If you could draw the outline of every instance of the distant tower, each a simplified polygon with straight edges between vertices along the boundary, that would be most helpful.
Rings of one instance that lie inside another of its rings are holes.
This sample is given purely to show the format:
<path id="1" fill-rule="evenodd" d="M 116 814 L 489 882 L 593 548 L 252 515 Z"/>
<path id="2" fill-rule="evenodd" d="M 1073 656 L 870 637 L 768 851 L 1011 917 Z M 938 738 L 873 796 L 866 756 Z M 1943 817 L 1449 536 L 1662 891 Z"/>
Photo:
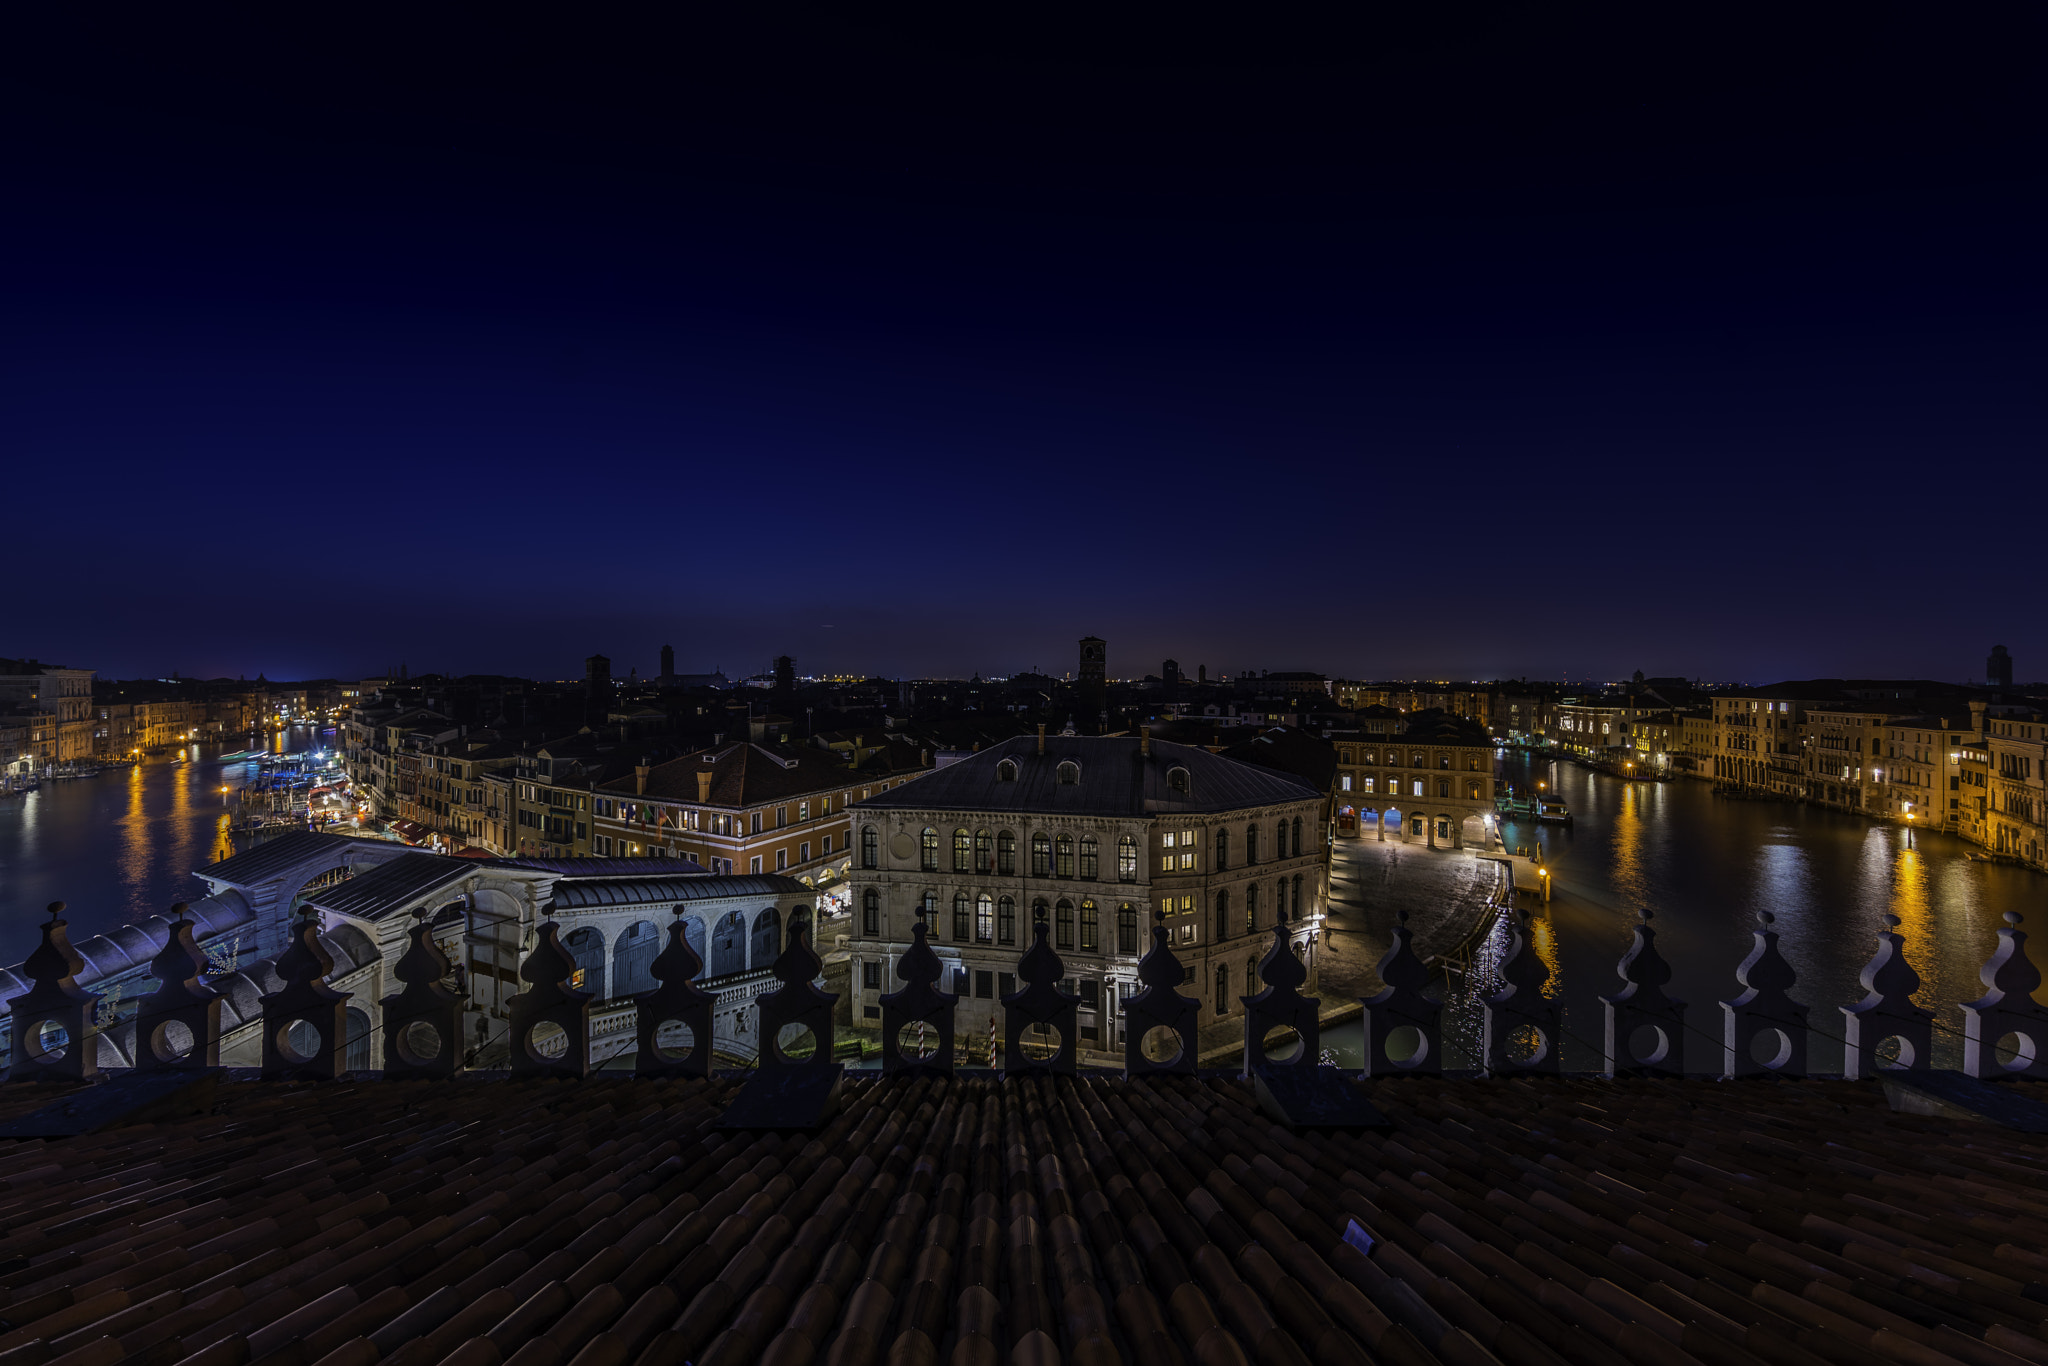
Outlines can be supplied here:
<path id="1" fill-rule="evenodd" d="M 2011 658 L 2005 645 L 1999 644 L 1993 646 L 1986 665 L 1986 680 L 1992 686 L 2004 689 L 2011 689 L 2013 676 Z"/>
<path id="2" fill-rule="evenodd" d="M 794 662 L 792 657 L 785 655 L 776 658 L 773 665 L 774 691 L 784 696 L 792 696 L 794 692 Z"/>
<path id="3" fill-rule="evenodd" d="M 661 681 L 666 684 L 676 676 L 674 666 L 675 660 L 673 645 L 663 645 L 660 652 L 660 667 Z"/>
<path id="4" fill-rule="evenodd" d="M 1078 682 L 1084 687 L 1101 687 L 1106 681 L 1106 642 L 1101 638 L 1090 636 L 1082 638 L 1079 644 L 1079 667 Z"/>
<path id="5" fill-rule="evenodd" d="M 1205 686 L 1207 682 L 1207 673 L 1205 663 L 1198 665 L 1198 683 Z"/>
<path id="6" fill-rule="evenodd" d="M 1169 689 L 1177 687 L 1184 679 L 1180 667 L 1174 659 L 1166 659 L 1162 665 L 1161 678 L 1164 685 Z"/>
<path id="7" fill-rule="evenodd" d="M 594 654 L 586 659 L 586 722 L 592 726 L 602 725 L 610 709 L 611 691 L 610 659 L 600 654 Z"/>

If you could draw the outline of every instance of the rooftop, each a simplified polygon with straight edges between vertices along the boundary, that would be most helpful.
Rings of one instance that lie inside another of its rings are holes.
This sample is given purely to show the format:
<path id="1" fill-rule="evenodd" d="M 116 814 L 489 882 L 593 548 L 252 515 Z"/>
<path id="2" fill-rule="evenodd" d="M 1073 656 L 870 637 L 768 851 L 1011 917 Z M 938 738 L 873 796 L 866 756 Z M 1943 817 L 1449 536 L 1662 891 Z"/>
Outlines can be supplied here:
<path id="1" fill-rule="evenodd" d="M 816 1135 L 717 1130 L 733 1081 L 222 1083 L 210 1114 L 1 1146 L 3 1351 L 81 1361 L 519 1362 L 1196 1362 L 1723 1366 L 1899 1361 L 1927 1366 L 2008 1366 L 2048 1358 L 2041 1322 L 2048 1307 L 2048 1151 L 2039 1137 L 1887 1110 L 1876 1086 L 1839 1083 L 1400 1080 L 1372 1088 L 1389 1132 L 1311 1135 L 1274 1126 L 1235 1078 L 1128 1081 L 1092 1076 L 1057 1080 L 850 1078 L 841 1113 Z M 49 1103 L 60 1087 L 0 1091 L 0 1119 Z"/>

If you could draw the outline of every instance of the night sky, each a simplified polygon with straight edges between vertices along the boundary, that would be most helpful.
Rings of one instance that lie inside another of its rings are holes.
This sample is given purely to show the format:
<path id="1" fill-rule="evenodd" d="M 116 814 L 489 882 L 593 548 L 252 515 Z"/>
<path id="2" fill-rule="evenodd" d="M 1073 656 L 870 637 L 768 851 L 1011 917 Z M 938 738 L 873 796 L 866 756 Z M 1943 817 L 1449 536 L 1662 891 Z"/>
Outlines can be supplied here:
<path id="1" fill-rule="evenodd" d="M 1043 18 L 858 21 L 849 7 L 759 7 L 692 26 L 424 19 L 300 30 L 261 10 L 200 28 L 182 6 L 1 19 L 0 507 L 6 508 L 0 650 L 133 675 L 358 676 L 384 668 L 573 676 L 593 649 L 650 674 L 666 641 L 683 669 L 754 673 L 785 651 L 806 671 L 958 674 L 1071 669 L 1080 634 L 1109 638 L 1111 674 L 1271 667 L 1367 677 L 1977 675 L 1994 640 L 2011 646 L 2022 679 L 2048 676 L 2045 541 L 2043 36 L 2039 6 L 1407 6 L 1360 21 Z"/>

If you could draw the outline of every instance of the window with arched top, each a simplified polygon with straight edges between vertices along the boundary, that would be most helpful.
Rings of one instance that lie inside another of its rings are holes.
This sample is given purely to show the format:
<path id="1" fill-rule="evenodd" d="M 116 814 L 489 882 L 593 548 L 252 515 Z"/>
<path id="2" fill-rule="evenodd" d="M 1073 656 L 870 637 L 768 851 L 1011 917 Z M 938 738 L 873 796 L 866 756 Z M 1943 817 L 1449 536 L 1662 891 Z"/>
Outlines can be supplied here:
<path id="1" fill-rule="evenodd" d="M 1292 832 L 1292 848 L 1295 855 L 1299 856 L 1304 852 L 1303 837 L 1303 828 L 1301 819 L 1298 817 L 1293 819 L 1291 828 Z"/>
<path id="2" fill-rule="evenodd" d="M 1215 834 L 1214 871 L 1222 871 L 1228 869 L 1228 832 L 1226 828 L 1219 827 Z"/>
<path id="3" fill-rule="evenodd" d="M 997 943 L 1013 946 L 1016 942 L 1016 913 L 1015 902 L 1012 897 L 1005 895 L 997 902 Z"/>
<path id="4" fill-rule="evenodd" d="M 1055 947 L 1059 949 L 1071 951 L 1074 947 L 1074 930 L 1075 924 L 1073 903 L 1062 898 L 1057 904 L 1055 925 L 1056 929 Z"/>
<path id="5" fill-rule="evenodd" d="M 984 893 L 979 895 L 976 902 L 975 923 L 975 941 L 981 943 L 992 943 L 994 936 L 994 904 L 990 895 Z"/>
<path id="6" fill-rule="evenodd" d="M 1136 841 L 1133 836 L 1127 834 L 1119 838 L 1117 850 L 1117 873 L 1119 881 L 1132 882 L 1137 881 L 1138 862 Z"/>
<path id="7" fill-rule="evenodd" d="M 1169 770 L 1167 777 L 1169 789 L 1177 793 L 1185 794 L 1189 791 L 1190 777 L 1189 772 L 1183 767 L 1177 766 Z"/>
<path id="8" fill-rule="evenodd" d="M 1247 826 L 1245 834 L 1245 861 L 1247 866 L 1254 865 L 1259 861 L 1259 827 L 1254 824 Z"/>
<path id="9" fill-rule="evenodd" d="M 1097 903 L 1091 899 L 1084 899 L 1081 904 L 1080 913 L 1080 949 L 1085 952 L 1097 952 L 1099 947 L 1099 918 Z"/>
<path id="10" fill-rule="evenodd" d="M 1049 836 L 1041 832 L 1032 835 L 1032 862 L 1031 875 L 1035 877 L 1051 877 L 1051 842 Z"/>
<path id="11" fill-rule="evenodd" d="M 939 864 L 939 855 L 940 837 L 936 828 L 927 826 L 923 829 L 921 837 L 921 870 L 926 871 L 937 871 Z"/>
<path id="12" fill-rule="evenodd" d="M 864 934 L 877 937 L 880 932 L 879 924 L 880 914 L 880 896 L 878 890 L 870 888 L 863 892 L 863 920 L 862 929 Z"/>
<path id="13" fill-rule="evenodd" d="M 1137 929 L 1137 918 L 1135 909 L 1130 902 L 1119 904 L 1116 914 L 1117 952 L 1126 955 L 1133 955 L 1138 952 Z"/>
<path id="14" fill-rule="evenodd" d="M 1015 875 L 1017 868 L 1016 854 L 1017 850 L 1015 833 L 1004 829 L 997 835 L 997 874 L 1006 876 Z"/>
<path id="15" fill-rule="evenodd" d="M 1071 879 L 1075 873 L 1075 842 L 1070 834 L 1063 833 L 1057 836 L 1054 875 L 1064 879 Z"/>
<path id="16" fill-rule="evenodd" d="M 1257 884 L 1249 884 L 1244 888 L 1245 900 L 1245 929 L 1248 934 L 1257 931 L 1257 922 L 1259 889 Z"/>
<path id="17" fill-rule="evenodd" d="M 974 871 L 985 875 L 994 872 L 994 838 L 991 832 L 985 829 L 976 831 L 974 839 Z"/>
<path id="18" fill-rule="evenodd" d="M 1293 918 L 1298 922 L 1302 917 L 1304 912 L 1303 897 L 1303 879 L 1301 875 L 1296 875 L 1292 881 Z"/>
<path id="19" fill-rule="evenodd" d="M 970 898 L 964 893 L 956 893 L 953 899 L 951 937 L 956 942 L 966 941 L 969 936 Z"/>
<path id="20" fill-rule="evenodd" d="M 1259 982 L 1256 959 L 1247 959 L 1245 966 L 1245 995 L 1256 995 L 1259 989 Z"/>
<path id="21" fill-rule="evenodd" d="M 1080 777 L 1080 766 L 1072 760 L 1060 762 L 1056 770 L 1056 782 L 1060 785 L 1077 785 Z"/>
<path id="22" fill-rule="evenodd" d="M 921 903 L 925 921 L 934 932 L 938 928 L 936 917 L 938 906 L 938 897 L 936 891 L 928 890 L 923 894 Z"/>
<path id="23" fill-rule="evenodd" d="M 879 841 L 877 829 L 869 825 L 861 830 L 861 868 L 870 870 L 879 868 Z"/>
<path id="24" fill-rule="evenodd" d="M 1214 911 L 1215 938 L 1221 940 L 1228 937 L 1230 932 L 1229 919 L 1229 893 L 1227 889 L 1215 892 Z"/>
<path id="25" fill-rule="evenodd" d="M 1214 999 L 1213 1004 L 1214 1014 L 1220 1017 L 1228 1014 L 1228 982 L 1229 974 L 1227 965 L 1219 964 L 1216 969 Z"/>
<path id="26" fill-rule="evenodd" d="M 1285 860 L 1288 856 L 1288 826 L 1284 819 L 1276 822 L 1275 839 L 1276 850 L 1275 855 L 1276 860 Z"/>
<path id="27" fill-rule="evenodd" d="M 968 873 L 971 869 L 972 845 L 972 836 L 966 828 L 959 828 L 953 834 L 953 849 L 952 870 L 956 873 Z"/>
<path id="28" fill-rule="evenodd" d="M 997 765 L 997 781 L 1002 782 L 1015 782 L 1018 776 L 1018 766 L 1013 760 L 1005 759 Z"/>

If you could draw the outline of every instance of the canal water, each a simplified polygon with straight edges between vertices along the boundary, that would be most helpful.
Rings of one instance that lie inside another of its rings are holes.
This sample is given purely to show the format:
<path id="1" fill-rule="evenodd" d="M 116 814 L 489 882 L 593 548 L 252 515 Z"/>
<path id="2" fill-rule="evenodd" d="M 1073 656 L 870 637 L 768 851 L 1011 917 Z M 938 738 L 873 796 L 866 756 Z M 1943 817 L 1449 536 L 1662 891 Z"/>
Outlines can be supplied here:
<path id="1" fill-rule="evenodd" d="M 2026 915 L 2037 963 L 2048 947 L 2048 875 L 1968 858 L 1976 847 L 1950 835 L 1877 823 L 1803 804 L 1718 798 L 1704 781 L 1628 782 L 1566 764 L 1511 754 L 1502 776 L 1524 794 L 1540 782 L 1565 798 L 1575 819 L 1571 828 L 1510 821 L 1503 828 L 1509 848 L 1540 848 L 1558 890 L 1536 929 L 1536 946 L 1554 973 L 1550 989 L 1565 1002 L 1564 1066 L 1597 1068 L 1605 1023 L 1598 996 L 1622 987 L 1615 965 L 1630 943 L 1638 906 L 1653 910 L 1657 948 L 1675 972 L 1666 992 L 1690 1003 L 1686 1067 L 1703 1072 L 1718 1064 L 1723 1001 L 1739 992 L 1734 970 L 1751 949 L 1759 911 L 1774 914 L 1780 950 L 1799 976 L 1790 996 L 1809 1006 L 1809 1067 L 1837 1072 L 1842 1060 L 1840 1006 L 1861 999 L 1860 971 L 1873 954 L 1885 914 L 1898 915 L 1908 958 L 1923 979 L 1915 1002 L 1936 1012 L 1934 1066 L 1960 1067 L 1963 1016 L 1956 1004 L 1984 994 L 1978 970 L 1993 951 L 2007 910 Z"/>
<path id="2" fill-rule="evenodd" d="M 44 782 L 35 793 L 0 798 L 0 964 L 18 963 L 34 948 L 46 904 L 62 899 L 74 942 L 166 909 L 200 891 L 192 872 L 233 852 L 227 832 L 229 817 L 220 788 L 237 788 L 257 776 L 254 761 L 221 762 L 220 747 L 185 748 L 177 762 L 167 755 L 91 777 Z M 285 754 L 315 747 L 316 735 L 311 729 L 293 728 L 270 736 L 271 751 Z"/>

